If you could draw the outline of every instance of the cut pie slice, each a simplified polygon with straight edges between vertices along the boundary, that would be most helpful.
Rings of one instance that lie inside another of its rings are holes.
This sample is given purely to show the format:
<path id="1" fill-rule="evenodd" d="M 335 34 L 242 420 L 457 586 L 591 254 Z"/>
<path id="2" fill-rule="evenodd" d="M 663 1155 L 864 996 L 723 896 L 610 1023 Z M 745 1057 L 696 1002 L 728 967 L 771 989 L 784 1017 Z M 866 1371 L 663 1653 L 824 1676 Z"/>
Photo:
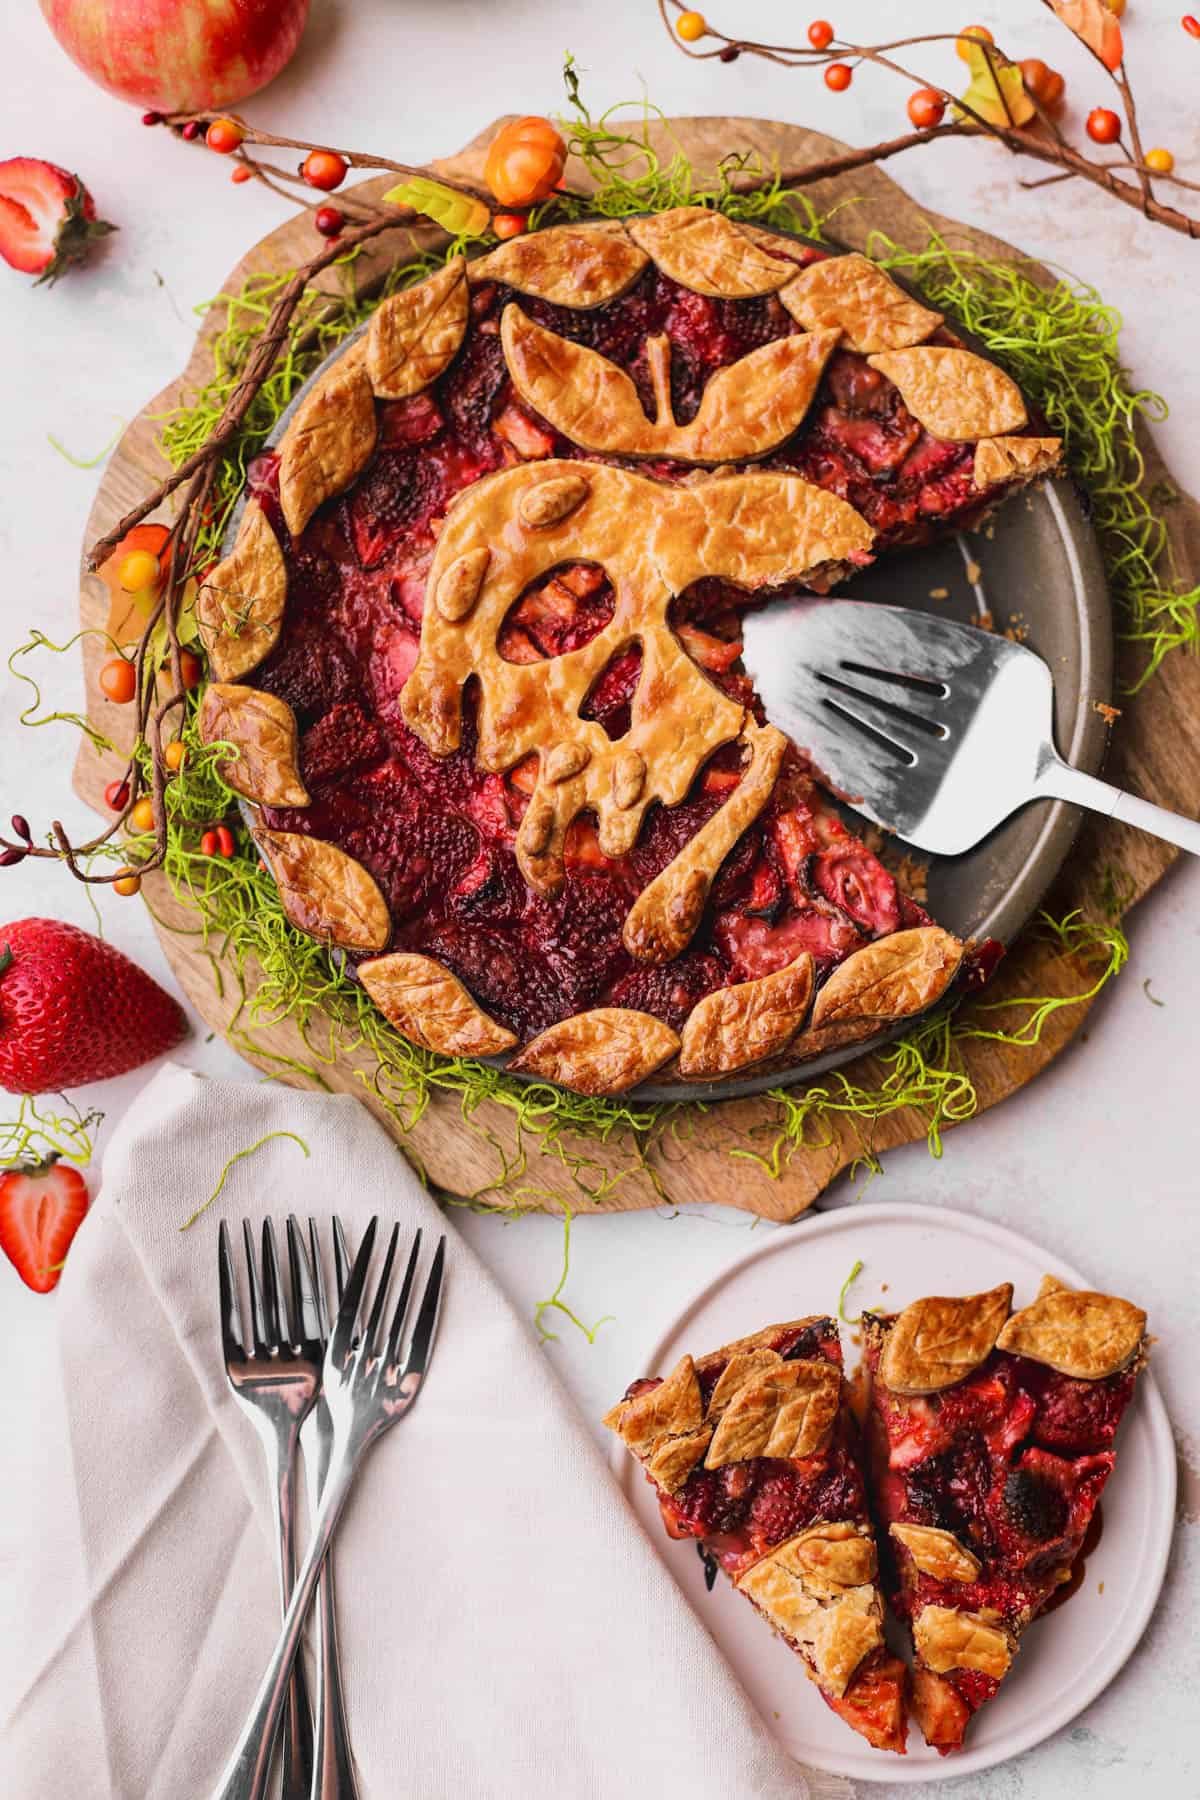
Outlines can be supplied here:
<path id="1" fill-rule="evenodd" d="M 798 1656 L 829 1706 L 875 1747 L 904 1753 L 906 1730 L 906 1670 L 885 1647 L 875 1539 L 869 1516 L 857 1428 L 850 1410 L 836 1322 L 826 1316 L 773 1325 L 695 1360 L 685 1355 L 666 1378 L 636 1380 L 604 1419 L 642 1465 L 656 1491 L 666 1531 L 676 1539 L 694 1539 Z"/>
<path id="2" fill-rule="evenodd" d="M 1070 1290 L 1049 1276 L 1031 1305 L 1011 1314 L 1011 1285 L 961 1298 L 928 1297 L 891 1316 L 865 1314 L 862 1321 L 870 1389 L 867 1438 L 875 1517 L 887 1540 L 884 1575 L 893 1609 L 911 1628 L 915 1657 L 913 1707 L 927 1742 L 943 1755 L 961 1746 L 971 1716 L 995 1694 L 1011 1665 L 1024 1630 L 1069 1584 L 1114 1462 L 1114 1440 L 1147 1352 L 1146 1313 L 1118 1297 Z"/>

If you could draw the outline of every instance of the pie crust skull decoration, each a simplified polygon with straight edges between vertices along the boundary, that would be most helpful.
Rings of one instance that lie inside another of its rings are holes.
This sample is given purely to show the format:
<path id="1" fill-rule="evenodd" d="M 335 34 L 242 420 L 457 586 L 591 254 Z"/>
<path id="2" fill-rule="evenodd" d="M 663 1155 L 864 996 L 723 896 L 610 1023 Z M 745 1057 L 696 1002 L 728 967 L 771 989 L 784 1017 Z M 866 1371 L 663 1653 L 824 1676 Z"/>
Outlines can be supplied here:
<path id="1" fill-rule="evenodd" d="M 527 1075 L 597 1094 L 621 1092 L 671 1063 L 683 1079 L 706 1080 L 858 1040 L 937 1001 L 973 958 L 848 830 L 801 751 L 768 722 L 738 662 L 740 612 L 779 593 L 827 589 L 890 548 L 975 521 L 1002 496 L 1057 467 L 1058 440 L 1033 435 L 1019 388 L 874 264 L 687 206 L 647 218 L 556 225 L 446 266 L 389 298 L 308 388 L 275 449 L 256 460 L 230 551 L 201 581 L 196 614 L 215 678 L 199 716 L 228 780 L 257 812 L 256 835 L 291 922 L 338 950 L 395 1029 L 433 1054 L 505 1056 Z M 1032 1330 L 1049 1343 L 1058 1319 Z"/>

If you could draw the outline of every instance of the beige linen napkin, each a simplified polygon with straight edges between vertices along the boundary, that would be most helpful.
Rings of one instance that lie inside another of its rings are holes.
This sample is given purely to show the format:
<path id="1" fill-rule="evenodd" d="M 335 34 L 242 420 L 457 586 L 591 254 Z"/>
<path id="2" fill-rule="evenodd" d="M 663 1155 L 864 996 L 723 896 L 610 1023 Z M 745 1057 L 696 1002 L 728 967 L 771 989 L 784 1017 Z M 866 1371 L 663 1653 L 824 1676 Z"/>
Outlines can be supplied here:
<path id="1" fill-rule="evenodd" d="M 626 1507 L 601 1456 L 524 1324 L 359 1103 L 257 1085 L 210 1082 L 170 1066 L 153 1081 L 110 1143 L 99 1198 L 71 1254 L 59 1292 L 61 1367 L 11 1372 L 61 1386 L 70 1448 L 27 1530 L 28 1558 L 6 1577 L 0 1617 L 0 1795 L 19 1800 L 203 1800 L 221 1767 L 275 1640 L 276 1611 L 269 1498 L 259 1443 L 228 1392 L 218 1347 L 215 1269 L 217 1218 L 341 1214 L 354 1246 L 372 1212 L 450 1236 L 446 1299 L 428 1385 L 410 1417 L 371 1452 L 335 1543 L 348 1714 L 365 1800 L 527 1800 L 531 1794 L 621 1800 L 638 1793 L 698 1797 L 850 1795 L 845 1782 L 803 1774 L 775 1744 Z M 269 1141 L 236 1165 L 218 1202 L 184 1233 L 178 1227 L 209 1194 L 227 1159 L 274 1131 L 296 1132 L 311 1154 L 286 1137 Z"/>

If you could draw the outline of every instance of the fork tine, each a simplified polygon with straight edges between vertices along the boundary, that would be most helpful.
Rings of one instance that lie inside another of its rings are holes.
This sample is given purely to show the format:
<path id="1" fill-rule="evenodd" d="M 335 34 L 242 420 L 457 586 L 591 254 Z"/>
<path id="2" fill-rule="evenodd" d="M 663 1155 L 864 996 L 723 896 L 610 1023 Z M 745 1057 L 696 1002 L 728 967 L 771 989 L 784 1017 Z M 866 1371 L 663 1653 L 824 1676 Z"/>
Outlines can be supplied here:
<path id="1" fill-rule="evenodd" d="M 404 1319 L 408 1306 L 422 1240 L 422 1232 L 418 1228 L 415 1237 L 390 1327 L 383 1362 L 384 1369 L 394 1366 L 398 1362 L 399 1345 Z"/>
<path id="2" fill-rule="evenodd" d="M 346 1284 L 327 1349 L 326 1367 L 341 1372 L 352 1344 L 377 1232 L 378 1218 L 373 1216 L 364 1235 Z"/>
<path id="3" fill-rule="evenodd" d="M 306 1255 L 299 1225 L 294 1215 L 289 1214 L 286 1224 L 290 1283 L 292 1302 L 292 1337 L 295 1342 L 323 1338 L 316 1301 L 312 1272 Z"/>
<path id="4" fill-rule="evenodd" d="M 400 1227 L 398 1221 L 392 1228 L 383 1265 L 363 1339 L 366 1355 L 372 1355 L 377 1342 L 397 1247 Z"/>
<path id="5" fill-rule="evenodd" d="M 328 1304 L 320 1247 L 315 1219 L 309 1216 L 309 1257 L 315 1285 L 315 1295 L 319 1332 L 322 1342 L 327 1339 L 330 1327 Z"/>
<path id="6" fill-rule="evenodd" d="M 220 1314 L 223 1354 L 227 1364 L 235 1360 L 241 1360 L 244 1355 L 242 1325 L 228 1229 L 223 1219 L 219 1227 L 219 1270 Z"/>
<path id="7" fill-rule="evenodd" d="M 439 1240 L 417 1318 L 404 1371 L 405 1377 L 423 1374 L 426 1367 L 436 1326 L 443 1282 L 446 1239 L 443 1235 Z"/>
<path id="8" fill-rule="evenodd" d="M 290 1338 L 286 1318 L 282 1316 L 281 1297 L 282 1286 L 276 1239 L 273 1222 L 268 1218 L 263 1221 L 261 1234 L 262 1248 L 262 1280 L 267 1341 L 271 1347 L 277 1347 Z"/>
<path id="9" fill-rule="evenodd" d="M 335 1278 L 338 1292 L 339 1304 L 344 1292 L 352 1261 L 343 1229 L 338 1217 L 334 1216 L 333 1223 Z"/>
<path id="10" fill-rule="evenodd" d="M 262 1296 L 259 1281 L 253 1234 L 248 1220 L 243 1220 L 243 1234 L 250 1298 L 251 1329 L 255 1355 L 265 1355 L 269 1352 L 264 1331 Z"/>

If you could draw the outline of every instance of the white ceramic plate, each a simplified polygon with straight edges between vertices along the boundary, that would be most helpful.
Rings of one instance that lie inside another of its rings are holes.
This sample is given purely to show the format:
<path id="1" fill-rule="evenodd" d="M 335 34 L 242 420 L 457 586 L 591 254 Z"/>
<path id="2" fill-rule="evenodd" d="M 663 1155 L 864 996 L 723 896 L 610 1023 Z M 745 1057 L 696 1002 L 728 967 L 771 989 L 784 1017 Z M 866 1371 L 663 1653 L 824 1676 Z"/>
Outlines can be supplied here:
<path id="1" fill-rule="evenodd" d="M 1175 1457 L 1167 1415 L 1152 1375 L 1143 1375 L 1119 1436 L 1119 1465 L 1103 1495 L 1103 1535 L 1086 1563 L 1084 1582 L 1068 1602 L 1029 1630 L 1013 1671 L 970 1727 L 966 1750 L 943 1759 L 925 1745 L 913 1721 L 904 1759 L 873 1751 L 827 1708 L 799 1663 L 722 1576 L 709 1594 L 695 1545 L 665 1538 L 652 1489 L 633 1460 L 617 1445 L 613 1468 L 648 1534 L 760 1712 L 789 1753 L 801 1762 L 847 1777 L 896 1783 L 955 1778 L 990 1767 L 1030 1747 L 1068 1723 L 1109 1684 L 1137 1643 L 1156 1603 L 1170 1550 L 1175 1502 Z M 726 1270 L 672 1322 L 630 1376 L 668 1372 L 683 1352 L 701 1353 L 773 1321 L 837 1310 L 839 1290 L 857 1259 L 865 1265 L 846 1302 L 852 1316 L 865 1304 L 893 1311 L 930 1292 L 969 1293 L 1012 1279 L 1016 1306 L 1030 1302 L 1045 1271 L 1080 1287 L 1122 1288 L 1122 1272 L 1079 1273 L 1013 1232 L 967 1215 L 920 1205 L 865 1205 L 824 1214 L 772 1237 Z M 859 1361 L 853 1328 L 842 1326 L 847 1370 Z"/>

